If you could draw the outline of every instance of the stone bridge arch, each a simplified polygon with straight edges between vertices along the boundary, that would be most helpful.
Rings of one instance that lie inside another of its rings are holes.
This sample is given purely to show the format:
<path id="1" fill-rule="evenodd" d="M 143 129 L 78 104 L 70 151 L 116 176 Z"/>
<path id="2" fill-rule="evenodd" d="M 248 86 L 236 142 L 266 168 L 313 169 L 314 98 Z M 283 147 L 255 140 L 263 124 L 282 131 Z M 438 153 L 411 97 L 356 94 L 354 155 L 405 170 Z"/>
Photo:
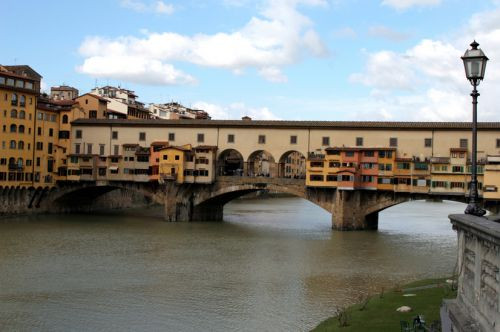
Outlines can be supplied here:
<path id="1" fill-rule="evenodd" d="M 219 177 L 217 182 L 212 185 L 208 186 L 191 185 L 188 189 L 181 190 L 178 186 L 170 186 L 167 190 L 165 205 L 165 217 L 167 221 L 201 221 L 205 220 L 216 221 L 222 220 L 223 214 L 223 207 L 227 203 L 246 194 L 264 190 L 269 190 L 274 192 L 287 193 L 307 200 L 330 212 L 332 211 L 332 196 L 335 193 L 330 190 L 322 190 L 318 188 L 310 189 L 304 186 L 304 181 L 299 179 L 262 178 L 258 177 L 231 177 Z"/>

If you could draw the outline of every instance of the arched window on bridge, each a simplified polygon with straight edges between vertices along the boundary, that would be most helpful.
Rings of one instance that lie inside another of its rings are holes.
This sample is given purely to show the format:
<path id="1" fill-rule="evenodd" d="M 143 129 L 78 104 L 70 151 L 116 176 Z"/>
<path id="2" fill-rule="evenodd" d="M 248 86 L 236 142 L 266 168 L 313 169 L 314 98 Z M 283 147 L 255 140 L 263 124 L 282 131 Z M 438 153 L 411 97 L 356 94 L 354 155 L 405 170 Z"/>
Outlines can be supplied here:
<path id="1" fill-rule="evenodd" d="M 274 157 L 268 152 L 263 150 L 259 150 L 254 152 L 248 157 L 247 164 L 247 176 L 255 176 L 272 177 L 276 177 L 277 173 L 276 165 Z"/>
<path id="2" fill-rule="evenodd" d="M 218 169 L 217 172 L 219 176 L 242 176 L 244 171 L 244 160 L 242 154 L 236 150 L 232 149 L 228 149 L 221 152 L 217 160 L 217 165 Z"/>
<path id="3" fill-rule="evenodd" d="M 292 150 L 284 153 L 281 157 L 279 161 L 278 170 L 278 176 L 284 178 L 305 179 L 306 173 L 306 160 L 305 156 L 301 153 L 297 151 Z"/>

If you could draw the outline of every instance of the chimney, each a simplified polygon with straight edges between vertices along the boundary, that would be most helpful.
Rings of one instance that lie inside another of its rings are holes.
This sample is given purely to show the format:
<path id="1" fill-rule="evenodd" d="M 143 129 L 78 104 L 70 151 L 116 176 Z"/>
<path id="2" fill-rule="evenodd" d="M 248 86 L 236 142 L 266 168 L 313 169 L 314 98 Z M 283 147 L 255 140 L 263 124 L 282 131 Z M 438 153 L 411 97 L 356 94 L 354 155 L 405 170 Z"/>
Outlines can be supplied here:
<path id="1" fill-rule="evenodd" d="M 247 116 L 243 116 L 242 119 L 244 121 L 251 121 L 252 120 L 251 117 Z"/>

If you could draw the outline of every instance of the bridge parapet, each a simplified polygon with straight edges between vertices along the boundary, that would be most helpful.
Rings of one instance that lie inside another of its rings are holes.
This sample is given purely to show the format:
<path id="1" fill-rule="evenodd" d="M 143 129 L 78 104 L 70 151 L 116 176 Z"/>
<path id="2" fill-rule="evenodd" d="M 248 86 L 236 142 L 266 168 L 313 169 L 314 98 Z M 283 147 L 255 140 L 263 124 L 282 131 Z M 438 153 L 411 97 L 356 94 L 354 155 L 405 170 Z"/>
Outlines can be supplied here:
<path id="1" fill-rule="evenodd" d="M 486 218 L 469 215 L 451 215 L 450 220 L 458 234 L 458 297 L 454 300 L 445 300 L 441 312 L 441 316 L 443 323 L 443 331 L 497 331 L 500 324 L 500 224 Z"/>

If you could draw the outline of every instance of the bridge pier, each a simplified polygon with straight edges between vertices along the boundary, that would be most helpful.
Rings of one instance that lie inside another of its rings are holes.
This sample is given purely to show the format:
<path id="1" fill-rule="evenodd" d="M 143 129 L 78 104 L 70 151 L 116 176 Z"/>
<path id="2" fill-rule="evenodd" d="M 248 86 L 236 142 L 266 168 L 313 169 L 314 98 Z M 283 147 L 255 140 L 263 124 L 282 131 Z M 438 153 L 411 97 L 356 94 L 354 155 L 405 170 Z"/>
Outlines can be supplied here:
<path id="1" fill-rule="evenodd" d="M 195 206 L 192 212 L 191 221 L 223 221 L 223 204 L 209 203 L 207 204 L 202 204 Z"/>
<path id="2" fill-rule="evenodd" d="M 362 230 L 374 230 L 378 229 L 378 212 L 374 212 L 369 214 L 365 213 L 364 201 L 362 191 L 357 190 L 353 191 L 347 190 L 340 190 L 335 193 L 334 202 L 332 208 L 332 229 L 341 231 Z"/>

